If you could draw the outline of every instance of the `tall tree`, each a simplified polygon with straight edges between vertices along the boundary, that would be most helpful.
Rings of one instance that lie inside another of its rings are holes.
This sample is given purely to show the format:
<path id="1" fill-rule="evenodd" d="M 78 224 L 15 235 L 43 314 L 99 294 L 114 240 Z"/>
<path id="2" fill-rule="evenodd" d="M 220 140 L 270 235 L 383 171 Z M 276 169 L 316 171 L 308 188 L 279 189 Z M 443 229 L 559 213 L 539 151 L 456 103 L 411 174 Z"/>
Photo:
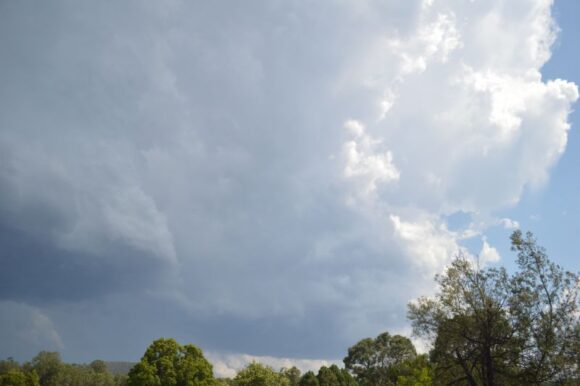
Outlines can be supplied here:
<path id="1" fill-rule="evenodd" d="M 193 345 L 179 345 L 175 340 L 162 338 L 155 341 L 148 347 L 140 362 L 133 367 L 129 373 L 128 382 L 128 386 L 213 386 L 215 383 L 212 370 L 212 365 L 205 359 L 201 350 Z"/>
<path id="2" fill-rule="evenodd" d="M 43 386 L 59 386 L 60 382 L 59 378 L 65 366 L 61 360 L 59 352 L 52 352 L 42 351 L 33 358 L 30 364 L 31 369 L 35 371 L 39 376 L 40 384 Z"/>
<path id="3" fill-rule="evenodd" d="M 396 384 L 397 379 L 400 374 L 401 366 L 405 361 L 411 360 L 416 357 L 416 351 L 411 341 L 407 338 L 399 335 L 391 336 L 388 332 L 384 332 L 374 339 L 366 338 L 360 341 L 348 349 L 348 354 L 343 360 L 346 368 L 354 374 L 359 384 L 372 386 L 377 385 L 387 385 Z"/>
<path id="4" fill-rule="evenodd" d="M 516 252 L 519 270 L 512 279 L 510 289 L 513 295 L 510 299 L 509 309 L 515 321 L 515 336 L 521 343 L 520 361 L 519 365 L 521 378 L 531 382 L 550 382 L 573 378 L 580 381 L 580 372 L 578 358 L 580 351 L 580 327 L 578 290 L 580 283 L 578 275 L 564 270 L 548 259 L 545 249 L 537 244 L 535 237 L 529 232 L 524 236 L 520 230 L 511 235 L 512 250 Z"/>
<path id="5" fill-rule="evenodd" d="M 434 298 L 421 298 L 415 303 L 409 304 L 409 316 L 416 334 L 432 339 L 434 345 L 431 355 L 434 366 L 435 378 L 442 384 L 465 383 L 471 385 L 490 385 L 523 382 L 527 384 L 540 384 L 546 382 L 555 382 L 577 376 L 578 366 L 572 353 L 577 352 L 578 310 L 577 297 L 578 275 L 563 271 L 560 267 L 549 261 L 543 248 L 538 246 L 534 237 L 529 232 L 525 237 L 518 231 L 512 235 L 512 248 L 518 252 L 518 271 L 510 277 L 504 268 L 483 269 L 463 256 L 457 257 L 442 275 L 435 277 L 440 289 Z"/>

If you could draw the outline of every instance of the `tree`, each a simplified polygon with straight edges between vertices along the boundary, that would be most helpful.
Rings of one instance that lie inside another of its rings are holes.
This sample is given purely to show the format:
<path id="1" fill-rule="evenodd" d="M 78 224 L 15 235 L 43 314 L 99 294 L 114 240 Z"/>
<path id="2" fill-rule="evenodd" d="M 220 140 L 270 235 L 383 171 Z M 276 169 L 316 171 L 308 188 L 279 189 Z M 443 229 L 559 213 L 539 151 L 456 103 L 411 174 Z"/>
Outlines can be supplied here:
<path id="1" fill-rule="evenodd" d="M 431 354 L 435 377 L 440 384 L 466 383 L 470 385 L 486 385 L 522 383 L 529 384 L 541 384 L 547 382 L 561 382 L 578 376 L 576 359 L 578 322 L 577 299 L 578 277 L 562 269 L 549 261 L 543 248 L 537 246 L 536 241 L 529 232 L 525 237 L 517 230 L 512 236 L 512 249 L 518 252 L 518 271 L 511 276 L 502 268 L 483 269 L 463 256 L 458 256 L 442 275 L 435 277 L 440 290 L 434 298 L 421 298 L 415 303 L 409 303 L 409 315 L 415 334 L 431 339 L 434 345 Z"/>
<path id="2" fill-rule="evenodd" d="M 114 376 L 108 371 L 104 362 L 97 360 L 88 365 L 82 364 L 68 364 L 61 362 L 59 354 L 55 352 L 40 352 L 33 360 L 20 366 L 17 362 L 10 358 L 6 360 L 0 361 L 0 386 L 17 386 L 21 385 L 30 386 L 43 386 L 47 385 L 70 386 L 124 386 L 126 376 L 122 375 Z M 37 371 L 41 372 L 42 379 L 38 376 Z"/>
<path id="3" fill-rule="evenodd" d="M 38 375 L 41 386 L 60 386 L 59 378 L 64 367 L 58 352 L 54 352 L 40 351 L 32 360 L 30 364 L 31 369 L 35 371 Z"/>
<path id="4" fill-rule="evenodd" d="M 130 370 L 127 385 L 133 386 L 213 386 L 215 383 L 211 364 L 205 359 L 201 350 L 193 345 L 179 345 L 175 340 L 162 338 L 155 341 L 149 346 L 141 360 Z"/>
<path id="5" fill-rule="evenodd" d="M 400 373 L 402 364 L 406 361 L 413 360 L 416 356 L 416 351 L 412 343 L 408 338 L 398 335 L 392 336 L 387 332 L 381 334 L 374 339 L 368 338 L 363 339 L 353 346 L 348 349 L 348 354 L 343 360 L 346 368 L 355 374 L 356 380 L 362 385 L 386 385 L 395 384 Z"/>
<path id="6" fill-rule="evenodd" d="M 16 361 L 11 357 L 8 358 L 4 360 L 0 360 L 0 374 L 4 374 L 13 369 L 19 369 L 20 367 L 19 363 Z"/>
<path id="7" fill-rule="evenodd" d="M 0 374 L 0 386 L 40 386 L 38 377 L 35 372 L 30 372 L 28 373 L 17 367 L 18 368 L 12 368 Z"/>
<path id="8" fill-rule="evenodd" d="M 299 384 L 299 386 L 319 386 L 319 382 L 317 376 L 311 371 L 307 371 L 301 378 Z"/>
<path id="9" fill-rule="evenodd" d="M 90 368 L 96 373 L 107 373 L 108 371 L 107 366 L 105 362 L 101 360 L 93 360 L 89 365 Z"/>
<path id="10" fill-rule="evenodd" d="M 329 367 L 324 366 L 320 368 L 317 376 L 319 385 L 322 386 L 357 386 L 358 384 L 346 369 L 341 369 L 336 365 L 334 364 Z"/>
<path id="11" fill-rule="evenodd" d="M 270 367 L 256 362 L 252 362 L 238 373 L 234 379 L 235 384 L 239 386 L 290 386 L 290 381 L 284 375 L 275 371 Z"/>
<path id="12" fill-rule="evenodd" d="M 8 359 L 0 361 L 0 386 L 40 386 L 38 374 L 28 366 L 22 366 L 12 358 L 8 358 Z"/>
<path id="13" fill-rule="evenodd" d="M 281 372 L 289 381 L 290 382 L 290 386 L 298 386 L 301 376 L 301 371 L 295 366 L 292 367 L 287 369 L 285 368 L 282 369 Z"/>
<path id="14" fill-rule="evenodd" d="M 415 356 L 417 357 L 412 360 L 408 360 L 401 364 L 396 384 L 402 386 L 432 386 L 433 383 L 431 375 L 431 367 L 428 356 L 425 354 Z"/>
<path id="15" fill-rule="evenodd" d="M 562 382 L 568 379 L 580 380 L 580 373 L 578 357 L 580 350 L 580 323 L 577 294 L 580 282 L 578 275 L 566 271 L 548 259 L 545 249 L 538 245 L 533 235 L 529 232 L 524 236 L 520 230 L 511 235 L 512 250 L 516 252 L 519 271 L 513 277 L 510 283 L 511 296 L 509 304 L 509 309 L 515 323 L 515 337 L 520 343 L 520 378 L 532 383 L 537 382 Z"/>

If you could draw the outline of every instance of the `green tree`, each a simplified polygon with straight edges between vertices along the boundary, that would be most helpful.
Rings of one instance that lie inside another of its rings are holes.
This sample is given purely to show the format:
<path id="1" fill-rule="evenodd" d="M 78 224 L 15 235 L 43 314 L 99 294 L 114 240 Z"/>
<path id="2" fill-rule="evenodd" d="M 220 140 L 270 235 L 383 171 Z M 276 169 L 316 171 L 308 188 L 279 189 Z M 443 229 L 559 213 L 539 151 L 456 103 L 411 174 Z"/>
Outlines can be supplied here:
<path id="1" fill-rule="evenodd" d="M 8 358 L 4 360 L 0 360 L 0 374 L 4 374 L 8 372 L 9 370 L 14 369 L 20 369 L 20 364 L 11 357 Z"/>
<path id="2" fill-rule="evenodd" d="M 301 378 L 299 384 L 301 386 L 319 386 L 319 382 L 317 376 L 311 371 L 307 371 Z"/>
<path id="3" fill-rule="evenodd" d="M 416 356 L 416 351 L 412 343 L 408 338 L 398 335 L 392 336 L 387 332 L 381 334 L 374 339 L 368 338 L 363 339 L 353 346 L 348 349 L 348 354 L 343 360 L 346 368 L 354 374 L 358 383 L 364 386 L 385 385 L 390 385 L 395 384 L 400 373 L 401 365 L 406 361 L 413 360 Z"/>
<path id="4" fill-rule="evenodd" d="M 512 250 L 516 252 L 519 270 L 511 279 L 509 289 L 513 295 L 509 298 L 509 313 L 513 316 L 515 333 L 515 337 L 520 343 L 519 377 L 531 383 L 564 382 L 570 379 L 580 380 L 579 358 L 580 348 L 580 323 L 577 294 L 580 283 L 578 275 L 564 270 L 549 259 L 544 248 L 538 245 L 534 236 L 529 232 L 524 236 L 520 230 L 511 235 Z"/>
<path id="5" fill-rule="evenodd" d="M 35 371 L 38 375 L 41 386 L 60 386 L 59 378 L 65 366 L 62 362 L 58 352 L 54 352 L 40 351 L 32 360 L 30 364 L 30 368 Z"/>
<path id="6" fill-rule="evenodd" d="M 337 375 L 331 370 L 328 367 L 324 366 L 320 368 L 317 376 L 319 385 L 322 386 L 335 386 L 339 385 L 339 381 Z"/>
<path id="7" fill-rule="evenodd" d="M 431 367 L 428 356 L 424 354 L 417 356 L 415 359 L 406 361 L 399 366 L 401 366 L 399 371 L 400 375 L 398 376 L 396 384 L 402 386 L 432 386 L 433 382 L 431 375 Z"/>
<path id="8" fill-rule="evenodd" d="M 341 369 L 336 365 L 334 364 L 329 367 L 324 366 L 320 368 L 317 376 L 319 385 L 322 386 L 357 386 L 358 384 L 346 369 Z"/>
<path id="9" fill-rule="evenodd" d="M 431 386 L 433 383 L 428 367 L 426 367 L 419 369 L 414 369 L 410 375 L 403 375 L 399 376 L 396 384 L 399 386 Z"/>
<path id="10" fill-rule="evenodd" d="M 289 381 L 290 382 L 290 386 L 298 386 L 299 383 L 301 378 L 301 371 L 296 367 L 294 366 L 288 369 L 284 368 L 280 371 Z"/>
<path id="11" fill-rule="evenodd" d="M 96 373 L 107 373 L 108 371 L 107 366 L 105 362 L 101 360 L 93 360 L 89 365 L 90 368 Z"/>
<path id="12" fill-rule="evenodd" d="M 39 378 L 36 372 L 27 365 L 26 366 L 22 366 L 12 358 L 8 358 L 8 359 L 0 361 L 0 386 L 40 386 Z"/>
<path id="13" fill-rule="evenodd" d="M 204 357 L 202 351 L 194 345 L 179 345 L 175 340 L 162 338 L 155 341 L 148 347 L 140 362 L 130 370 L 127 382 L 128 386 L 207 386 L 216 384 L 213 375 L 212 366 Z"/>
<path id="14" fill-rule="evenodd" d="M 513 362 L 517 356 L 517 350 L 510 342 L 514 330 L 508 324 L 506 311 L 501 306 L 508 301 L 509 294 L 506 290 L 508 283 L 506 270 L 480 270 L 464 257 L 458 256 L 444 274 L 436 278 L 440 289 L 436 299 L 421 298 L 418 303 L 409 305 L 409 315 L 416 332 L 436 337 L 432 356 L 433 362 L 437 364 L 435 368 L 436 378 L 453 382 L 465 382 L 471 385 L 493 385 L 507 382 L 513 369 Z"/>
<path id="15" fill-rule="evenodd" d="M 28 379 L 25 373 L 21 369 L 17 368 L 9 369 L 5 374 L 0 375 L 0 386 L 28 386 Z"/>
<path id="16" fill-rule="evenodd" d="M 17 367 L 15 368 L 11 368 L 6 371 L 0 374 L 0 386 L 40 386 L 38 377 L 35 372 L 26 372 L 21 369 Z"/>
<path id="17" fill-rule="evenodd" d="M 252 362 L 245 368 L 238 372 L 238 373 L 234 379 L 235 384 L 239 386 L 289 386 L 290 382 L 287 377 L 282 374 L 275 371 L 270 367 L 256 362 Z"/>
<path id="18" fill-rule="evenodd" d="M 463 256 L 458 256 L 442 275 L 435 277 L 440 290 L 434 298 L 422 298 L 409 305 L 409 316 L 416 334 L 431 339 L 434 344 L 431 354 L 434 376 L 438 384 L 452 384 L 461 382 L 472 385 L 563 383 L 571 379 L 579 379 L 577 362 L 578 342 L 578 306 L 577 301 L 578 277 L 549 261 L 543 248 L 538 246 L 534 237 L 529 232 L 525 237 L 519 230 L 512 234 L 512 249 L 518 253 L 518 271 L 511 276 L 502 268 L 483 269 Z"/>
<path id="19" fill-rule="evenodd" d="M 156 368 L 153 364 L 150 364 L 142 360 L 142 361 L 136 364 L 130 371 L 128 377 L 127 384 L 130 386 L 135 386 L 139 385 L 148 386 L 161 386 L 161 381 Z"/>

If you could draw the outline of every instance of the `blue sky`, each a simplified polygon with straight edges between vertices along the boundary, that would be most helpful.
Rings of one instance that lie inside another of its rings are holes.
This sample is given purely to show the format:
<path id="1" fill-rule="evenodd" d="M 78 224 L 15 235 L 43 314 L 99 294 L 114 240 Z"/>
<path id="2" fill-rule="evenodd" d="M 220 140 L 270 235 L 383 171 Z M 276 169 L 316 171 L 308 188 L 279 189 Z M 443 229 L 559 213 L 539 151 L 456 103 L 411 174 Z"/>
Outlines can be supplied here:
<path id="1" fill-rule="evenodd" d="M 68 361 L 136 360 L 152 340 L 162 335 L 201 345 L 222 376 L 256 358 L 280 367 L 295 363 L 305 369 L 342 358 L 350 344 L 381 332 L 410 334 L 405 307 L 410 300 L 435 291 L 433 279 L 464 246 L 486 263 L 512 265 L 507 236 L 517 227 L 533 231 L 555 260 L 569 269 L 578 269 L 574 242 L 578 225 L 579 116 L 576 111 L 580 68 L 577 47 L 579 5 L 573 1 L 521 0 L 460 1 L 449 0 L 289 2 L 257 1 L 235 3 L 168 0 L 161 2 L 96 2 L 59 0 L 40 3 L 29 1 L 0 3 L 0 269 L 0 355 L 26 360 L 41 350 L 59 350 Z"/>

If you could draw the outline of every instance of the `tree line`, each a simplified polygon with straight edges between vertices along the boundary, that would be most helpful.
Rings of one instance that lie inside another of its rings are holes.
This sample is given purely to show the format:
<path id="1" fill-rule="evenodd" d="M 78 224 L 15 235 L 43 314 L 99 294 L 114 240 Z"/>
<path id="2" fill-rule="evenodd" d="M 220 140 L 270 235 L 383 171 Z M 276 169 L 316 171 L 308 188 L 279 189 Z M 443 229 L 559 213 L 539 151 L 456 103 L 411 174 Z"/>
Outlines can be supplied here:
<path id="1" fill-rule="evenodd" d="M 408 315 L 415 335 L 430 343 L 431 349 L 428 354 L 418 354 L 410 338 L 385 332 L 376 337 L 363 339 L 348 349 L 343 368 L 334 365 L 321 367 L 317 373 L 310 371 L 303 374 L 295 367 L 279 370 L 254 362 L 239 370 L 234 378 L 215 378 L 211 364 L 199 348 L 191 344 L 181 345 L 172 339 L 158 339 L 149 346 L 140 361 L 131 368 L 128 374 L 110 374 L 104 361 L 95 361 L 87 365 L 63 364 L 57 353 L 41 352 L 32 361 L 21 365 L 11 359 L 0 361 L 0 386 L 278 386 L 376 386 L 399 385 L 405 386 L 474 385 L 580 385 L 580 330 L 578 300 L 579 277 L 552 262 L 532 234 L 516 231 L 511 236 L 512 249 L 517 255 L 517 270 L 511 274 L 503 267 L 484 268 L 464 255 L 458 255 L 442 274 L 435 277 L 438 289 L 434 296 L 421 298 L 408 304 Z"/>
<path id="2" fill-rule="evenodd" d="M 50 352 L 42 351 L 35 356 L 31 361 L 23 364 L 22 365 L 10 358 L 0 361 L 0 386 L 125 386 L 127 381 L 127 376 L 122 374 L 113 374 L 109 371 L 105 362 L 101 360 L 96 360 L 88 364 L 67 364 L 62 361 L 58 352 Z"/>

